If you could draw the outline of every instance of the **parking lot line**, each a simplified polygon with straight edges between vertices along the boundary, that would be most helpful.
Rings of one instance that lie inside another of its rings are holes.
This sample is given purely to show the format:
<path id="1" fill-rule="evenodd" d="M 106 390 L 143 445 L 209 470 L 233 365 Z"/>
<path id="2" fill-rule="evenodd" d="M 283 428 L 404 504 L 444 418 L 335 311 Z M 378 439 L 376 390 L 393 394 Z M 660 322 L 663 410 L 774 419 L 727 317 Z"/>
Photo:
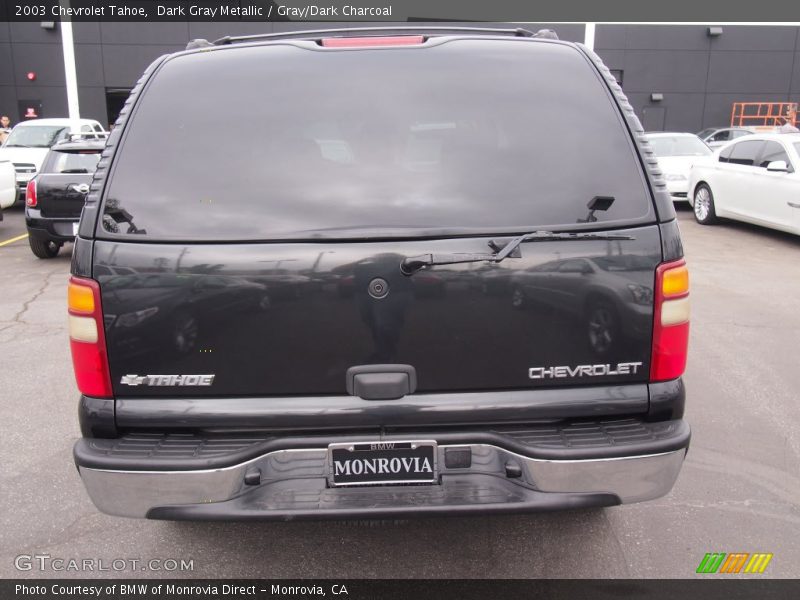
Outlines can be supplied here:
<path id="1" fill-rule="evenodd" d="M 22 240 L 28 237 L 28 233 L 26 233 L 16 237 L 0 242 L 0 247 L 14 243 L 14 242 Z"/>

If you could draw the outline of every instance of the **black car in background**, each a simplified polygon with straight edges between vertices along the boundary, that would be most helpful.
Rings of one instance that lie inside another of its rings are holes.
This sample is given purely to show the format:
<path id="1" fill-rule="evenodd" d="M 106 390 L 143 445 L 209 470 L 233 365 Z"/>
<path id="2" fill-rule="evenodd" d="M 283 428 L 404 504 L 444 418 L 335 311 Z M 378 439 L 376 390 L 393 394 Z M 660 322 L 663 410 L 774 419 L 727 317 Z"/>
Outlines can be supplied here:
<path id="1" fill-rule="evenodd" d="M 36 257 L 44 259 L 56 257 L 64 243 L 73 241 L 77 233 L 78 224 L 87 193 L 102 150 L 105 145 L 105 139 L 78 139 L 61 141 L 51 148 L 38 174 L 28 182 L 26 191 L 25 212 L 30 247 Z"/>

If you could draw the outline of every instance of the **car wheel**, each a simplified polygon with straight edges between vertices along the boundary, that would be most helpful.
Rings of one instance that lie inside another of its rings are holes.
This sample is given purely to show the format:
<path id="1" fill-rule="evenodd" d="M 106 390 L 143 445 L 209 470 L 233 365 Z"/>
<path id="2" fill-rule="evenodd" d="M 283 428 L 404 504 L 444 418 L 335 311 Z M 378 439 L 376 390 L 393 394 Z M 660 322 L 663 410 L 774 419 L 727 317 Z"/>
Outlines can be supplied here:
<path id="1" fill-rule="evenodd" d="M 192 350 L 196 343 L 199 331 L 199 326 L 196 318 L 189 314 L 181 314 L 175 319 L 173 329 L 173 341 L 176 351 L 181 354 L 185 354 Z"/>
<path id="2" fill-rule="evenodd" d="M 702 184 L 697 187 L 694 195 L 693 210 L 697 222 L 704 225 L 711 225 L 718 221 L 715 210 L 713 194 L 710 189 L 706 184 Z"/>
<path id="3" fill-rule="evenodd" d="M 61 245 L 50 240 L 42 240 L 31 237 L 29 237 L 29 244 L 32 251 L 35 256 L 41 259 L 55 258 L 60 251 Z"/>
<path id="4" fill-rule="evenodd" d="M 589 308 L 587 322 L 588 327 L 587 331 L 589 344 L 592 350 L 599 355 L 603 355 L 611 352 L 617 343 L 619 336 L 619 322 L 615 310 L 608 302 L 601 301 L 594 304 Z"/>
<path id="5" fill-rule="evenodd" d="M 521 309 L 525 308 L 526 302 L 525 295 L 521 288 L 515 287 L 512 292 L 511 302 L 512 307 L 516 309 Z"/>

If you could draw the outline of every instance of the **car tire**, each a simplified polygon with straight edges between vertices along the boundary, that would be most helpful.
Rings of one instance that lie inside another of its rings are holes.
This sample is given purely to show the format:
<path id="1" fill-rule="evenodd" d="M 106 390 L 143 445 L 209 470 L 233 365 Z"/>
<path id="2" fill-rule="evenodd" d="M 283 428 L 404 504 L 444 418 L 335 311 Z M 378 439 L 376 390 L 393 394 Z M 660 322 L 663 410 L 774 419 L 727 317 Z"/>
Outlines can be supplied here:
<path id="1" fill-rule="evenodd" d="M 172 343 L 175 350 L 179 355 L 183 355 L 187 354 L 194 349 L 199 335 L 199 324 L 197 320 L 193 315 L 186 313 L 179 313 L 173 322 L 172 331 Z"/>
<path id="2" fill-rule="evenodd" d="M 603 356 L 613 352 L 618 346 L 621 337 L 620 326 L 620 320 L 616 310 L 612 304 L 606 300 L 599 300 L 591 303 L 587 310 L 587 339 L 591 350 L 598 356 Z"/>
<path id="3" fill-rule="evenodd" d="M 717 223 L 718 219 L 716 215 L 713 194 L 710 188 L 707 184 L 700 184 L 696 189 L 694 193 L 693 204 L 693 212 L 697 222 L 704 225 L 711 225 Z"/>
<path id="4" fill-rule="evenodd" d="M 29 237 L 29 244 L 32 251 L 35 256 L 41 259 L 47 259 L 56 257 L 60 251 L 61 245 L 50 240 L 43 240 L 31 237 Z"/>
<path id="5" fill-rule="evenodd" d="M 511 298 L 511 304 L 514 309 L 522 310 L 527 307 L 527 299 L 523 290 L 518 287 L 514 287 L 512 291 Z"/>

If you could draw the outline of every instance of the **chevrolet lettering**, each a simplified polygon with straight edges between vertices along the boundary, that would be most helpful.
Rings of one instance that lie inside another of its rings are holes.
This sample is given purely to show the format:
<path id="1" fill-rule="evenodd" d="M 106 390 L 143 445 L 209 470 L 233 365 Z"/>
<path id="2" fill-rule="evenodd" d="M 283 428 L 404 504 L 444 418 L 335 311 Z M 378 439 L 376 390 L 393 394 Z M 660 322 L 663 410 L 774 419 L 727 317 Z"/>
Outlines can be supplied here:
<path id="1" fill-rule="evenodd" d="M 592 377 L 636 374 L 642 365 L 642 362 L 629 362 L 627 363 L 619 363 L 613 367 L 609 364 L 581 365 L 573 367 L 567 366 L 539 367 L 533 367 L 529 369 L 529 379 L 557 378 L 578 377 Z"/>
<path id="2" fill-rule="evenodd" d="M 68 293 L 69 329 L 82 435 L 73 456 L 90 499 L 110 515 L 169 520 L 383 519 L 611 507 L 667 495 L 678 477 L 690 440 L 683 381 L 689 330 L 689 278 L 674 209 L 645 133 L 615 78 L 593 51 L 544 31 L 440 24 L 276 32 L 189 42 L 187 49 L 156 59 L 133 89 L 96 163 L 82 207 Z M 208 139 L 208 114 L 216 115 L 213 142 Z"/>

